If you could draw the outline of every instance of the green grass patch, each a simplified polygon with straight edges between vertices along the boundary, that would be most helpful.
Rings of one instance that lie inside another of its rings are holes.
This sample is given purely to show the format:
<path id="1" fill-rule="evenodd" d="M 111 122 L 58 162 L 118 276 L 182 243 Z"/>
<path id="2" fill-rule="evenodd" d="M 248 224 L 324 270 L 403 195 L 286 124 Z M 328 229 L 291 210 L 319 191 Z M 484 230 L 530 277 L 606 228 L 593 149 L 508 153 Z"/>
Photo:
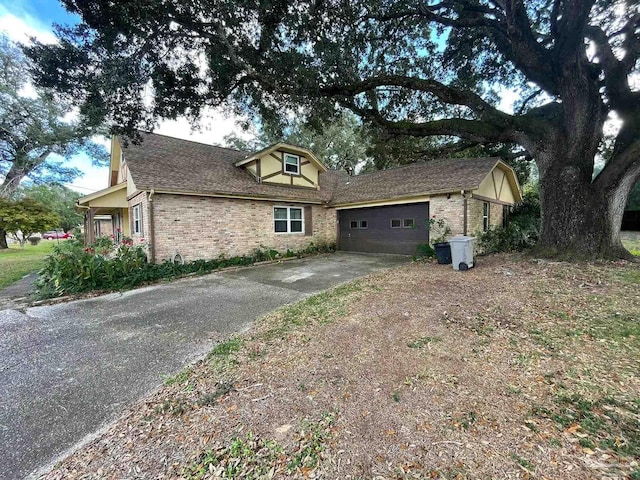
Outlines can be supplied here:
<path id="1" fill-rule="evenodd" d="M 628 232 L 621 232 L 621 238 L 623 246 L 631 253 L 636 256 L 640 256 L 640 233 L 627 231 Z"/>
<path id="2" fill-rule="evenodd" d="M 0 289 L 8 286 L 30 273 L 36 272 L 42 268 L 44 264 L 45 257 L 53 251 L 53 246 L 58 242 L 54 241 L 42 241 L 37 245 L 26 244 L 23 249 L 17 244 L 10 244 L 8 249 L 0 250 Z"/>
<path id="3" fill-rule="evenodd" d="M 187 384 L 191 374 L 191 370 L 184 370 L 173 376 L 169 376 L 164 379 L 164 384 L 167 385 L 175 385 L 173 384 L 182 385 Z"/>
<path id="4" fill-rule="evenodd" d="M 226 341 L 218 343 L 210 353 L 208 357 L 223 357 L 239 351 L 241 347 L 242 343 L 240 338 L 235 337 Z"/>
<path id="5" fill-rule="evenodd" d="M 521 466 L 526 469 L 530 471 L 534 471 L 534 467 L 532 463 L 524 458 L 516 454 L 512 454 L 512 458 Z"/>
<path id="6" fill-rule="evenodd" d="M 265 340 L 272 340 L 278 338 L 283 338 L 295 327 L 315 323 L 323 324 L 330 323 L 336 318 L 347 314 L 347 304 L 354 294 L 364 292 L 371 289 L 369 285 L 361 281 L 355 281 L 312 296 L 300 302 L 280 308 L 268 317 L 272 325 L 260 336 Z"/>
<path id="7" fill-rule="evenodd" d="M 640 411 L 640 399 L 629 399 L 606 397 L 594 400 L 589 400 L 578 394 L 561 389 L 554 398 L 555 405 L 547 409 L 539 409 L 531 412 L 538 416 L 551 419 L 555 422 L 559 430 L 565 430 L 578 424 L 581 433 L 586 434 L 579 439 L 580 445 L 592 449 L 596 447 L 614 452 L 619 455 L 633 457 L 640 456 L 640 424 L 636 421 Z"/>
<path id="8" fill-rule="evenodd" d="M 210 364 L 212 370 L 216 373 L 224 376 L 227 381 L 231 382 L 233 372 L 239 364 L 238 356 L 237 353 L 242 349 L 242 340 L 236 336 L 226 341 L 218 343 L 211 352 L 207 355 L 206 359 Z"/>
<path id="9" fill-rule="evenodd" d="M 240 478 L 252 480 L 256 479 L 295 475 L 302 474 L 305 478 L 321 464 L 322 453 L 326 448 L 332 436 L 332 426 L 335 420 L 335 413 L 324 414 L 319 422 L 303 421 L 294 436 L 294 443 L 285 447 L 272 439 L 264 439 L 250 432 L 243 437 L 233 437 L 226 444 L 204 452 L 189 466 L 184 469 L 183 474 L 186 479 L 197 480 L 211 477 L 229 479 Z"/>
<path id="10" fill-rule="evenodd" d="M 617 272 L 616 276 L 618 280 L 625 284 L 636 286 L 640 283 L 640 269 L 636 268 L 630 268 Z M 639 256 L 640 256 L 640 250 L 633 254 Z"/>

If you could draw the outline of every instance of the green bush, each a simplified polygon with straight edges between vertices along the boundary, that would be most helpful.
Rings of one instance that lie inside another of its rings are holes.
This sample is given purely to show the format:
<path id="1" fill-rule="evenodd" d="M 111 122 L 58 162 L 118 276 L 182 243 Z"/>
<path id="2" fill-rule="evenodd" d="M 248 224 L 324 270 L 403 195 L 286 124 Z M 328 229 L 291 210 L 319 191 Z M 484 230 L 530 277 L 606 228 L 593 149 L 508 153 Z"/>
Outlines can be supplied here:
<path id="1" fill-rule="evenodd" d="M 31 245 L 35 245 L 34 246 L 39 244 L 41 240 L 41 237 L 29 237 L 28 240 Z"/>
<path id="2" fill-rule="evenodd" d="M 487 231 L 479 235 L 479 239 L 478 244 L 483 253 L 491 253 L 521 251 L 531 248 L 537 243 L 540 232 L 540 205 L 537 190 L 533 188 L 525 192 L 522 203 L 515 207 L 508 219 L 507 225 L 494 227 Z"/>
<path id="3" fill-rule="evenodd" d="M 417 252 L 416 257 L 423 258 L 434 258 L 436 254 L 434 249 L 431 245 L 427 244 L 421 244 L 417 245 Z"/>
<path id="4" fill-rule="evenodd" d="M 148 263 L 144 245 L 134 245 L 131 239 L 126 238 L 116 245 L 109 237 L 104 237 L 86 248 L 78 240 L 72 240 L 55 246 L 52 254 L 48 257 L 36 283 L 36 295 L 41 298 L 48 298 L 96 290 L 120 290 L 133 288 L 142 284 L 163 279 L 170 279 L 191 274 L 204 274 L 221 268 L 250 265 L 260 261 L 271 260 L 282 256 L 278 251 L 271 249 L 266 250 L 256 249 L 252 255 L 227 258 L 223 255 L 213 260 L 198 260 L 183 264 L 175 263 L 170 260 L 157 264 Z M 335 245 L 316 245 L 310 244 L 306 249 L 295 253 L 288 250 L 284 256 L 301 256 L 306 254 L 335 252 Z"/>

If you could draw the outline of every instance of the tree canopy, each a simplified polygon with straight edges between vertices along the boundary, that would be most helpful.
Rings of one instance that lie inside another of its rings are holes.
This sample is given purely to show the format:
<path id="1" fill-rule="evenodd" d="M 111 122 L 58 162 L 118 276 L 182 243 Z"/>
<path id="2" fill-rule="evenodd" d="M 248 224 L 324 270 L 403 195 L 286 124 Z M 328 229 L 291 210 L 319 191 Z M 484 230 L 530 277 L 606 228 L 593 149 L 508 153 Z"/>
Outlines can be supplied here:
<path id="1" fill-rule="evenodd" d="M 197 117 L 205 106 L 216 106 L 231 100 L 239 113 L 271 118 L 310 114 L 330 117 L 337 108 L 350 109 L 371 125 L 397 137 L 434 137 L 437 149 L 495 145 L 506 146 L 512 154 L 535 159 L 540 173 L 542 212 L 541 244 L 550 251 L 601 256 L 624 255 L 619 236 L 620 219 L 629 192 L 640 176 L 640 93 L 635 82 L 640 54 L 640 5 L 626 0 L 450 0 L 427 1 L 387 0 L 322 1 L 246 0 L 153 1 L 149 0 L 62 0 L 64 5 L 83 19 L 79 25 L 58 28 L 59 45 L 37 45 L 28 51 L 37 62 L 35 76 L 41 85 L 53 87 L 77 100 L 84 114 L 112 122 L 115 131 L 135 135 L 135 127 L 152 127 L 158 118 Z M 612 153 L 603 171 L 593 179 L 594 160 L 603 143 L 603 124 L 615 114 L 621 125 L 613 137 Z M 509 93 L 517 96 L 513 106 L 503 100 Z"/>
<path id="2" fill-rule="evenodd" d="M 35 185 L 23 186 L 18 194 L 22 197 L 31 199 L 48 207 L 59 219 L 57 224 L 52 227 L 67 232 L 79 226 L 83 221 L 83 215 L 75 211 L 75 201 L 83 195 L 62 185 L 58 184 L 49 184 L 47 185 Z"/>
<path id="3" fill-rule="evenodd" d="M 31 64 L 18 46 L 9 41 L 6 37 L 0 35 L 0 195 L 10 197 L 16 192 L 22 180 L 27 177 L 35 183 L 66 182 L 72 180 L 81 173 L 77 168 L 68 166 L 65 160 L 78 153 L 86 152 L 96 164 L 103 164 L 107 158 L 105 148 L 91 141 L 91 136 L 98 132 L 97 128 L 90 127 L 81 119 L 72 121 L 67 118 L 72 112 L 71 102 L 64 101 L 51 90 L 32 87 L 28 73 Z"/>
<path id="4" fill-rule="evenodd" d="M 15 239 L 19 241 L 22 247 L 34 233 L 41 232 L 55 227 L 60 220 L 58 216 L 54 213 L 46 206 L 32 199 L 26 198 L 15 201 L 0 197 L 0 228 L 4 231 L 11 233 Z"/>

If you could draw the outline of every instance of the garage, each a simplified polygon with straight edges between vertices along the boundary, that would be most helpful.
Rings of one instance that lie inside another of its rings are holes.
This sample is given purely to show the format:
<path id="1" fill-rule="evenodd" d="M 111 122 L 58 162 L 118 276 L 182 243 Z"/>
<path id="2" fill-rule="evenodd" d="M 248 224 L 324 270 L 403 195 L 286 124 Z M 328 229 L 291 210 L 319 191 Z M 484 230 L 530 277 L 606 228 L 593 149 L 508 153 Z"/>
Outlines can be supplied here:
<path id="1" fill-rule="evenodd" d="M 414 255 L 419 244 L 429 243 L 429 233 L 427 227 L 427 221 L 429 217 L 429 202 L 361 208 L 345 209 L 339 211 L 339 249 L 349 251 L 400 254 Z"/>

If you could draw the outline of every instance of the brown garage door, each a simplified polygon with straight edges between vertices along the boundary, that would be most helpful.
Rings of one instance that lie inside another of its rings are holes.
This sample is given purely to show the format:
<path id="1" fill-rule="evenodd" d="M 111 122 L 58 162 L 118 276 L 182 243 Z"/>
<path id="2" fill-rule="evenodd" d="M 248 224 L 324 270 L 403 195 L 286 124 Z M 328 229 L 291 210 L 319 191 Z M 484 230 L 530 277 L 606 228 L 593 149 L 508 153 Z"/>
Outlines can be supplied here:
<path id="1" fill-rule="evenodd" d="M 340 233 L 339 246 L 340 250 L 383 253 L 407 254 L 414 255 L 418 244 L 428 243 L 429 233 L 426 224 L 429 214 L 429 203 L 425 202 L 412 204 L 342 210 L 339 213 L 339 221 Z"/>

